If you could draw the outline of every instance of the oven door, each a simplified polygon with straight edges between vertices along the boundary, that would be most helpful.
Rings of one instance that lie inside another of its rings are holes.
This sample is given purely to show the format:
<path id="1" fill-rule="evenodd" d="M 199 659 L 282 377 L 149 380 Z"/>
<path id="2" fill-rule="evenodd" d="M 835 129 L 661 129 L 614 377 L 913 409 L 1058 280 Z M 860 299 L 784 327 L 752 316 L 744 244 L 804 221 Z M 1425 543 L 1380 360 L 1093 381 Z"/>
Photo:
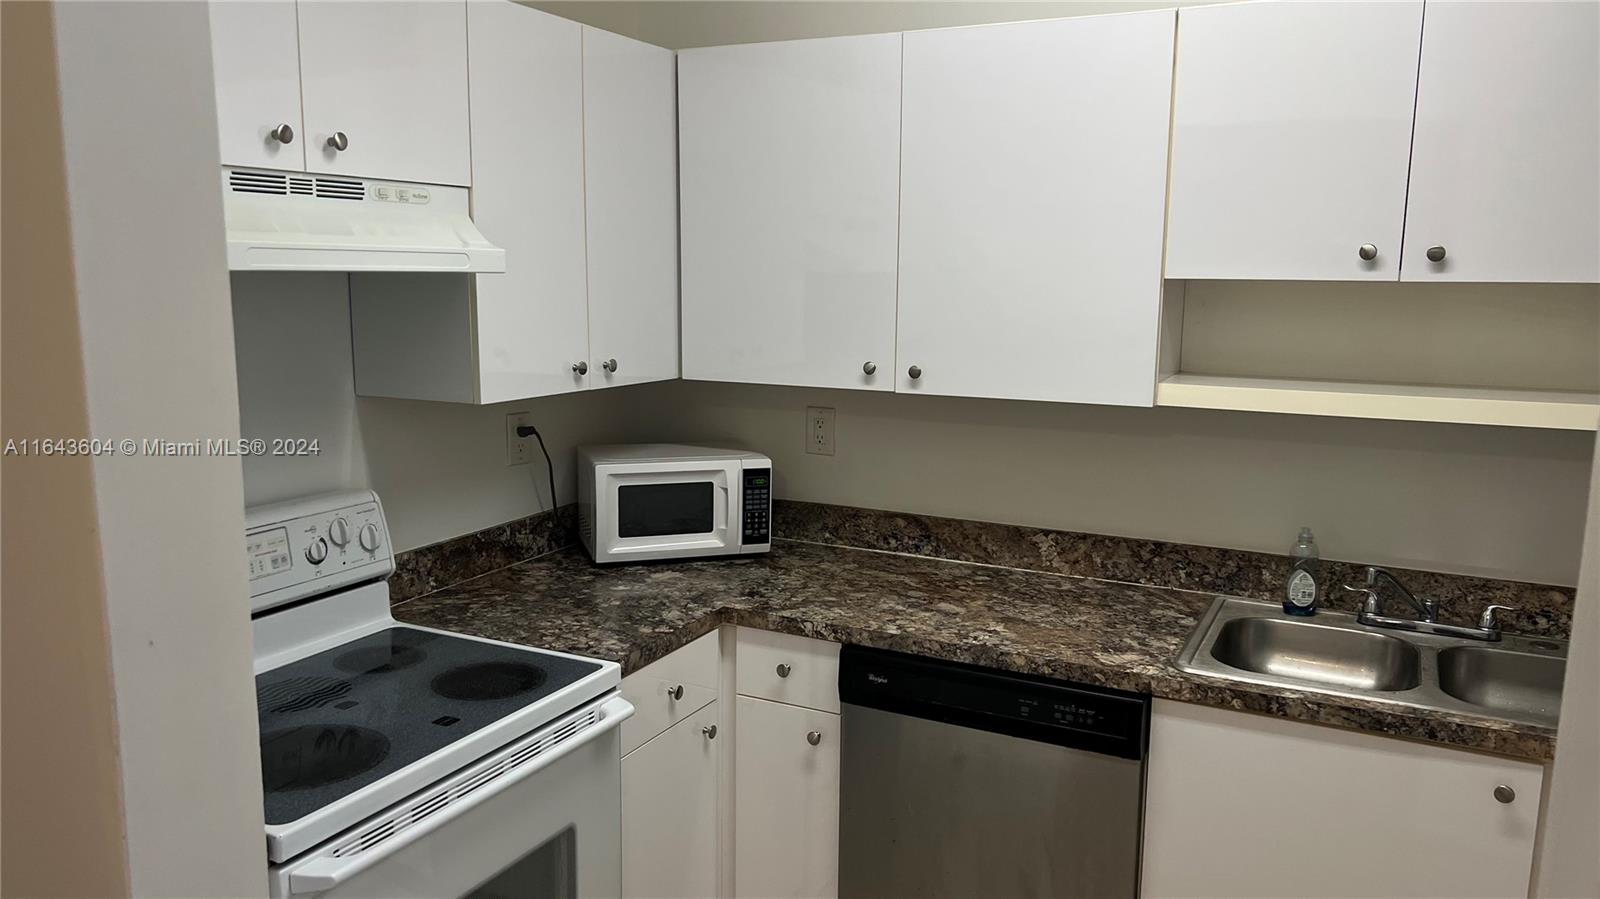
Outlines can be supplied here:
<path id="1" fill-rule="evenodd" d="M 615 693 L 521 739 L 304 854 L 270 870 L 270 892 L 273 897 L 321 895 L 331 899 L 425 897 L 432 899 L 569 899 L 616 896 L 620 890 L 620 724 L 634 709 Z"/>
<path id="2" fill-rule="evenodd" d="M 652 463 L 629 470 L 627 466 L 604 466 L 597 469 L 595 561 L 617 561 L 676 558 L 739 553 L 741 524 L 738 501 L 741 466 L 738 461 L 688 461 Z"/>

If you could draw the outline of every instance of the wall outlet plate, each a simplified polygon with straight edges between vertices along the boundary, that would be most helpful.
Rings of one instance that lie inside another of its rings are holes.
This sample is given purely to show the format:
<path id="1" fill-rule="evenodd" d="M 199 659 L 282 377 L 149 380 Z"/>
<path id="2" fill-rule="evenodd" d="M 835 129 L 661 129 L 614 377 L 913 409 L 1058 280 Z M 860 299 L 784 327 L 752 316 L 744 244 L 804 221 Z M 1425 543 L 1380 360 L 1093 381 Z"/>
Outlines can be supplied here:
<path id="1" fill-rule="evenodd" d="M 810 454 L 831 456 L 835 454 L 835 426 L 836 410 L 828 407 L 807 407 L 806 412 L 806 438 L 805 451 Z"/>
<path id="2" fill-rule="evenodd" d="M 527 437 L 518 437 L 517 430 L 520 426 L 532 426 L 531 413 L 525 411 L 506 413 L 506 465 L 511 466 L 527 464 L 531 461 L 534 439 L 531 435 Z"/>

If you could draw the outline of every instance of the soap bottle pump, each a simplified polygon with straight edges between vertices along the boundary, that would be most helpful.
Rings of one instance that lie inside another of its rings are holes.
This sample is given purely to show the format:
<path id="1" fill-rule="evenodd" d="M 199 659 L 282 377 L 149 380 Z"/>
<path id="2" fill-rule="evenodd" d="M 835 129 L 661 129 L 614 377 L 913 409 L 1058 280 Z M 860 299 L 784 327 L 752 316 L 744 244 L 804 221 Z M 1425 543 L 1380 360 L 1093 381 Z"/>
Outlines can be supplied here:
<path id="1" fill-rule="evenodd" d="M 1321 595 L 1321 586 L 1319 582 L 1320 566 L 1319 552 L 1310 527 L 1302 527 L 1291 553 L 1292 561 L 1287 581 L 1283 607 L 1285 614 L 1300 616 L 1313 616 L 1316 612 L 1316 607 Z"/>

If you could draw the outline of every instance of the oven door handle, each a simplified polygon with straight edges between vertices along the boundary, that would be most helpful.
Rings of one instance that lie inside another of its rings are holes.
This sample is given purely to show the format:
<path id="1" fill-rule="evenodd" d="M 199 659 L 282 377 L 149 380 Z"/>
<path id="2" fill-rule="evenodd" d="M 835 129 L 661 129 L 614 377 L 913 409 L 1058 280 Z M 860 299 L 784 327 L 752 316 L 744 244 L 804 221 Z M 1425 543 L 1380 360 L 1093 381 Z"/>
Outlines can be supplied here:
<path id="1" fill-rule="evenodd" d="M 584 730 L 499 776 L 493 785 L 477 789 L 413 825 L 404 828 L 371 849 L 344 857 L 327 854 L 310 859 L 294 867 L 288 876 L 290 894 L 296 895 L 321 893 L 339 887 L 355 876 L 457 818 L 490 797 L 553 764 L 565 756 L 613 731 L 634 712 L 634 707 L 619 695 L 614 695 L 600 705 L 600 719 Z M 470 780 L 478 769 L 488 767 L 537 739 L 541 734 L 560 729 L 562 722 L 520 740 L 445 780 L 450 781 Z M 426 796 L 446 791 L 441 785 L 423 791 Z"/>

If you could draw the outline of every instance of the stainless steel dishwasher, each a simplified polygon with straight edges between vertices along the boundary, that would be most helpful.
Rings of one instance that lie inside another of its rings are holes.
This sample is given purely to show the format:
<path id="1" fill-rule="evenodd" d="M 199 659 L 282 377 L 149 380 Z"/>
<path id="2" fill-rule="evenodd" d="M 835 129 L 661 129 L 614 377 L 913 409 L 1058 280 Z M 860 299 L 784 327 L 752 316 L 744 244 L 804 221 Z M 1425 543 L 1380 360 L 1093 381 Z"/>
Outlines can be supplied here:
<path id="1" fill-rule="evenodd" d="M 1133 897 L 1137 896 L 1145 753 L 1148 741 L 1149 697 L 848 646 L 840 654 L 841 760 L 840 896 L 844 899 L 883 899 L 887 897 Z"/>

